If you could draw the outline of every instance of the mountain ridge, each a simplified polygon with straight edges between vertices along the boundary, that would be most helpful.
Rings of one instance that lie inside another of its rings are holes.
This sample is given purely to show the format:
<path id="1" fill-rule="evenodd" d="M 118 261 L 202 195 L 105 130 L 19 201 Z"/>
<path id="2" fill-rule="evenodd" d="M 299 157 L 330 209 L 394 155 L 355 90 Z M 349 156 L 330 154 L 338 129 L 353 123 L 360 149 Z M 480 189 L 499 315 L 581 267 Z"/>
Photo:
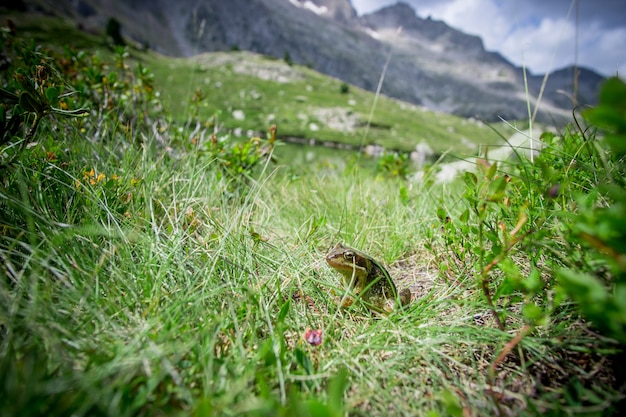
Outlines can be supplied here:
<path id="1" fill-rule="evenodd" d="M 349 0 L 232 0 L 225 2 L 218 0 L 181 0 L 174 2 L 163 0 L 85 0 L 67 1 L 62 10 L 73 9 L 73 18 L 85 25 L 103 27 L 109 16 L 121 21 L 124 35 L 167 55 L 188 56 L 203 52 L 241 49 L 289 60 L 375 92 L 385 64 L 389 61 L 381 92 L 389 96 L 451 114 L 493 121 L 502 118 L 511 120 L 528 118 L 527 100 L 535 105 L 544 76 L 526 72 L 530 97 L 525 92 L 523 71 L 495 52 L 487 51 L 480 37 L 463 33 L 440 21 L 420 17 L 409 4 L 402 1 L 359 17 Z M 548 80 L 543 96 L 539 121 L 568 120 L 572 104 L 573 68 L 567 67 L 553 73 Z M 583 103 L 593 104 L 603 77 L 587 69 L 579 68 L 579 94 Z M 38 4 L 58 10 L 60 1 L 41 0 Z"/>

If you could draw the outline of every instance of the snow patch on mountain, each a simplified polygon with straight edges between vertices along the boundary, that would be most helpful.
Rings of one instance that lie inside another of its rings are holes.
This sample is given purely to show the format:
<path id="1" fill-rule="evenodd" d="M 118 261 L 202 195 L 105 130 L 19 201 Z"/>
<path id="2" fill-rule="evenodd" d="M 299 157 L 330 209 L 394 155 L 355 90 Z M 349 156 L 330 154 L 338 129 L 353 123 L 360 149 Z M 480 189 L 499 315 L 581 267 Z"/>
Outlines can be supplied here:
<path id="1" fill-rule="evenodd" d="M 297 7 L 306 9 L 318 15 L 323 15 L 328 13 L 328 8 L 325 6 L 318 6 L 312 2 L 307 0 L 308 1 L 301 2 L 298 0 L 289 0 L 291 3 Z"/>

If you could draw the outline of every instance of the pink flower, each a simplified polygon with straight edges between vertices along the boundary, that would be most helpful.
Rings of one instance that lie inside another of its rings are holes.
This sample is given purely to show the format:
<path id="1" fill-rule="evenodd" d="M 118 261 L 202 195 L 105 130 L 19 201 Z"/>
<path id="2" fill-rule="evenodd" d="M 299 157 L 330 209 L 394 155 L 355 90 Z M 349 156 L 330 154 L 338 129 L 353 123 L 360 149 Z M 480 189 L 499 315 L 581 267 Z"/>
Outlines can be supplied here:
<path id="1" fill-rule="evenodd" d="M 322 329 L 314 330 L 310 328 L 306 330 L 305 337 L 306 341 L 310 344 L 314 346 L 319 346 L 322 342 Z"/>

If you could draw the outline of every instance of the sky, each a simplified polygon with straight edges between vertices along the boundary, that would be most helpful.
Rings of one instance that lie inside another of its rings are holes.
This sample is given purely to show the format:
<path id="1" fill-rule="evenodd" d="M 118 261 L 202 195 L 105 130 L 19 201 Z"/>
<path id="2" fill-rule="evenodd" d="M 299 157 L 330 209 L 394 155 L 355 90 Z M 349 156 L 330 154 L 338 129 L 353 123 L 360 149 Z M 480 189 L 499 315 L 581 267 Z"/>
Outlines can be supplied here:
<path id="1" fill-rule="evenodd" d="M 446 22 L 450 26 L 469 34 L 479 35 L 482 39 L 487 50 L 499 52 L 515 65 L 524 66 L 536 75 L 574 64 L 590 68 L 606 76 L 619 75 L 622 79 L 626 74 L 626 0 L 424 0 L 402 0 L 414 8 L 418 16 L 424 18 L 429 17 Z M 372 12 L 385 6 L 393 4 L 398 0 L 351 0 L 359 15 Z M 578 9 L 578 37 L 576 33 L 576 9 Z"/>

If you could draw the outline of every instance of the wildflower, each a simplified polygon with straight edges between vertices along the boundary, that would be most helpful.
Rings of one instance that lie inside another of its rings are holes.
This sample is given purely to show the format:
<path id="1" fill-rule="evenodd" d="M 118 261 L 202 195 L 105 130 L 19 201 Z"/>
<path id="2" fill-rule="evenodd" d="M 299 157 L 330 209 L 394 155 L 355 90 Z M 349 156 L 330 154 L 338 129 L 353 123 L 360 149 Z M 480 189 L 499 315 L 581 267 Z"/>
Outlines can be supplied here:
<path id="1" fill-rule="evenodd" d="M 310 344 L 314 346 L 319 346 L 322 342 L 322 330 L 320 329 L 314 330 L 310 328 L 306 330 L 305 335 L 305 340 Z"/>
<path id="2" fill-rule="evenodd" d="M 83 175 L 86 180 L 90 178 L 91 177 L 95 176 L 95 172 L 94 169 L 89 170 L 91 171 L 85 171 L 84 175 Z"/>
<path id="3" fill-rule="evenodd" d="M 85 172 L 83 175 L 84 179 L 90 183 L 88 184 L 94 185 L 96 184 L 95 175 L 95 171 L 93 168 L 89 171 L 85 171 Z"/>

